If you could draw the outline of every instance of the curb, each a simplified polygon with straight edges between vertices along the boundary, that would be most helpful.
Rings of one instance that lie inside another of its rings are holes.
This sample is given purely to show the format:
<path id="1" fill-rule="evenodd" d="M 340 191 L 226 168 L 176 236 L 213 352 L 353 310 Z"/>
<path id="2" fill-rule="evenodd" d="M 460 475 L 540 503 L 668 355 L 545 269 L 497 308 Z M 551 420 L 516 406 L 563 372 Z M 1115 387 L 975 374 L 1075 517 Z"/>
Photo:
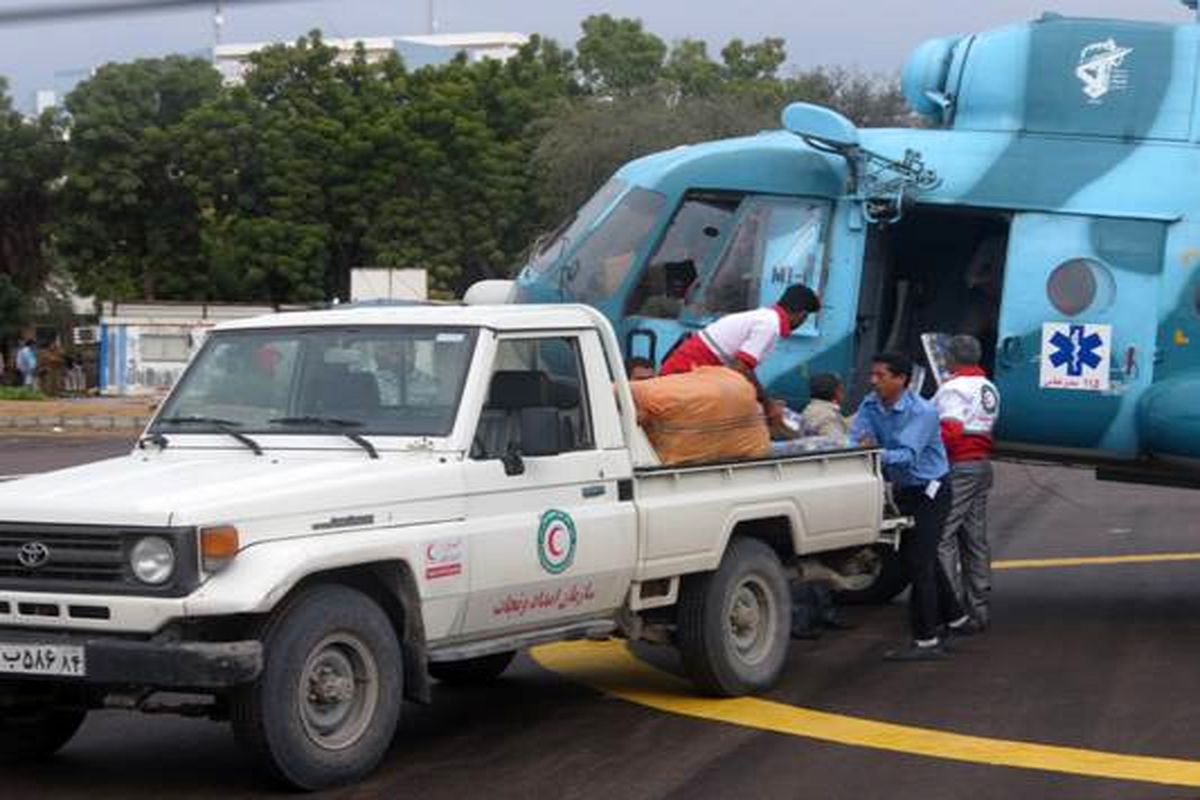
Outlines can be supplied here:
<path id="1" fill-rule="evenodd" d="M 54 415 L 50 416 L 0 416 L 0 432 L 61 431 L 83 432 L 90 431 L 113 431 L 132 432 L 143 429 L 149 421 L 149 416 L 121 416 L 105 415 L 83 416 Z"/>

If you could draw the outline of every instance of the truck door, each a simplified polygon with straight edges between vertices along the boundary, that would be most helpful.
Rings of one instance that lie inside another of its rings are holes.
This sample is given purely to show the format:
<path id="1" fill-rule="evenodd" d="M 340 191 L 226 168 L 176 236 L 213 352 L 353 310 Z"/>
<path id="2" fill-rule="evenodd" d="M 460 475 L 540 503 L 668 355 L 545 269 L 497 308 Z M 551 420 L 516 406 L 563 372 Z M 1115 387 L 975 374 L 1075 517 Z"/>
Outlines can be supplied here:
<path id="1" fill-rule="evenodd" d="M 622 604 L 636 554 L 636 522 L 632 503 L 620 499 L 619 481 L 630 477 L 614 460 L 616 453 L 597 447 L 593 415 L 597 392 L 611 392 L 610 380 L 587 382 L 582 357 L 584 344 L 599 352 L 599 345 L 581 340 L 594 332 L 572 332 L 555 335 L 498 337 L 489 387 L 466 472 L 471 589 L 463 632 L 468 635 L 511 628 L 538 627 L 549 621 L 580 619 L 606 613 Z M 549 456 L 521 455 L 522 474 L 507 474 L 501 456 L 521 450 L 521 410 L 533 407 L 556 410 L 562 452 Z"/>
<path id="2" fill-rule="evenodd" d="M 1165 237 L 1165 224 L 1157 221 L 1094 218 L 1054 214 L 1019 214 L 1014 220 L 1010 234 L 999 321 L 995 377 L 1002 398 L 997 437 L 1003 441 L 1063 450 L 1098 449 L 1112 455 L 1131 456 L 1137 452 L 1135 409 L 1139 395 L 1152 383 L 1157 321 L 1157 290 Z"/>

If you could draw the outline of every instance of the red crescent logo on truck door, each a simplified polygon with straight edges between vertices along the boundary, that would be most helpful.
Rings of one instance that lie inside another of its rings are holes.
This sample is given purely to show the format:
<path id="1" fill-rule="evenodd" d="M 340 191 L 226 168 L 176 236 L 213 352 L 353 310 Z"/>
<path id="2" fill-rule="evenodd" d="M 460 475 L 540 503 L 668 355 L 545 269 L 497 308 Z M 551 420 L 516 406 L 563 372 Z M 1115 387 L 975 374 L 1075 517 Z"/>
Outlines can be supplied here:
<path id="1" fill-rule="evenodd" d="M 538 557 L 541 565 L 548 573 L 556 575 L 566 571 L 573 563 L 577 540 L 576 528 L 570 515 L 560 510 L 549 510 L 543 514 L 540 521 L 537 539 Z"/>

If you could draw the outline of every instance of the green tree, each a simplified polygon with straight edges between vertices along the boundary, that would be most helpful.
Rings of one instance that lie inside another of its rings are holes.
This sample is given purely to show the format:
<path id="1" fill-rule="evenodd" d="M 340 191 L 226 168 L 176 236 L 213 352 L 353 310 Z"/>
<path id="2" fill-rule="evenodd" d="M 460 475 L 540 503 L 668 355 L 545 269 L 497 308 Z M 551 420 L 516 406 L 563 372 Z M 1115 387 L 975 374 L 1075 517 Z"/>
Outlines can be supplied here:
<path id="1" fill-rule="evenodd" d="M 181 180 L 175 130 L 187 112 L 216 97 L 220 89 L 220 76 L 206 61 L 175 56 L 104 66 L 67 96 L 71 141 L 62 196 L 62 211 L 56 227 L 56 246 L 83 291 L 114 299 L 162 299 L 191 297 L 203 292 L 204 279 L 198 210 L 191 194 Z"/>
<path id="2" fill-rule="evenodd" d="M 585 85 L 592 91 L 602 95 L 625 96 L 656 87 L 662 75 L 664 58 L 668 48 L 659 37 L 645 31 L 640 20 L 624 18 L 617 19 L 607 14 L 589 16 L 582 23 L 583 37 L 577 42 L 578 66 Z"/>
<path id="3" fill-rule="evenodd" d="M 710 96 L 721 90 L 725 79 L 720 65 L 710 59 L 705 41 L 700 40 L 684 39 L 674 45 L 667 59 L 663 72 L 663 78 L 671 88 L 681 96 Z"/>
<path id="4" fill-rule="evenodd" d="M 747 45 L 739 38 L 731 39 L 721 52 L 727 77 L 730 81 L 760 81 L 776 79 L 779 68 L 786 62 L 785 44 L 783 38 L 769 37 L 757 43 Z"/>
<path id="5" fill-rule="evenodd" d="M 46 229 L 53 211 L 53 188 L 62 173 L 65 149 L 60 120 L 51 112 L 33 120 L 26 119 L 12 107 L 5 80 L 0 77 L 0 338 L 14 334 L 27 319 L 31 302 L 46 282 L 50 271 Z"/>
<path id="6" fill-rule="evenodd" d="M 453 296 L 476 278 L 504 274 L 532 235 L 541 206 L 529 160 L 539 135 L 537 120 L 580 90 L 573 77 L 571 53 L 537 37 L 505 64 L 489 59 L 471 65 L 463 57 L 447 65 L 408 72 L 397 58 L 368 64 L 364 51 L 344 64 L 315 32 L 292 46 L 273 47 L 253 56 L 245 84 L 190 115 L 182 132 L 186 181 L 200 204 L 210 283 L 216 294 L 281 302 L 306 301 L 348 296 L 350 270 L 356 267 L 426 268 L 434 295 Z"/>

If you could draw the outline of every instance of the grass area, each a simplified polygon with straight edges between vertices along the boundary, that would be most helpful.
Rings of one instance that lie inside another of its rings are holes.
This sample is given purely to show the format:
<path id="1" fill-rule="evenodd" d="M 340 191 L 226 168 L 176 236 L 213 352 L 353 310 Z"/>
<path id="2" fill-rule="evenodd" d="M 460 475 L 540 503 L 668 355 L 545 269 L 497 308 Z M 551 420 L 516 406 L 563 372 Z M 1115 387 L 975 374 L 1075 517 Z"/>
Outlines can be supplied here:
<path id="1" fill-rule="evenodd" d="M 46 395 L 35 389 L 27 387 L 8 387 L 0 386 L 0 401 L 42 401 L 50 399 Z"/>

